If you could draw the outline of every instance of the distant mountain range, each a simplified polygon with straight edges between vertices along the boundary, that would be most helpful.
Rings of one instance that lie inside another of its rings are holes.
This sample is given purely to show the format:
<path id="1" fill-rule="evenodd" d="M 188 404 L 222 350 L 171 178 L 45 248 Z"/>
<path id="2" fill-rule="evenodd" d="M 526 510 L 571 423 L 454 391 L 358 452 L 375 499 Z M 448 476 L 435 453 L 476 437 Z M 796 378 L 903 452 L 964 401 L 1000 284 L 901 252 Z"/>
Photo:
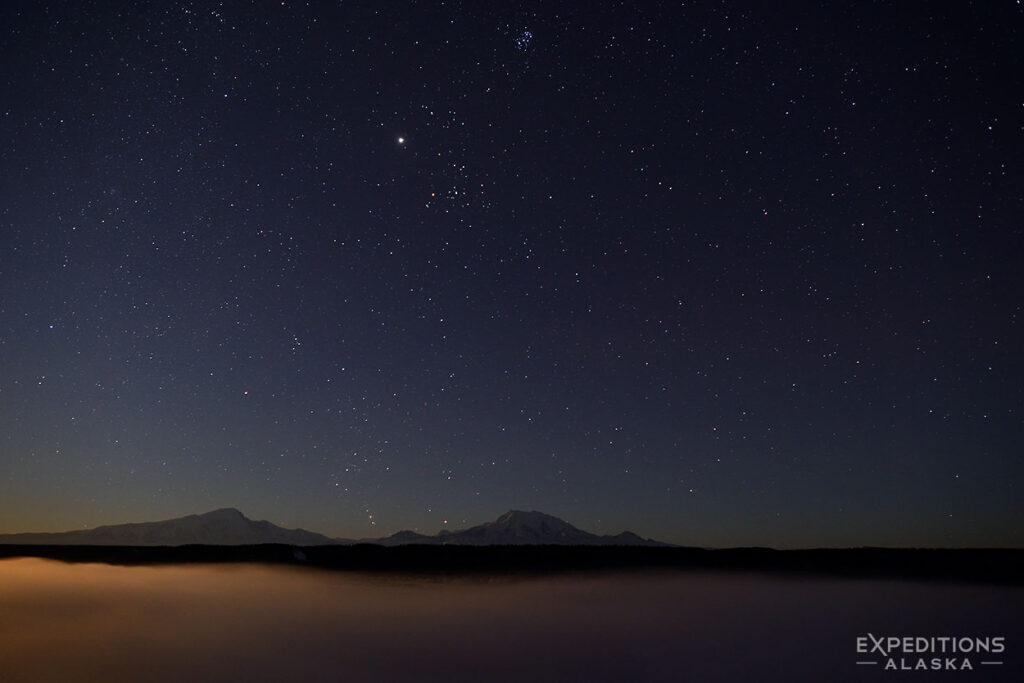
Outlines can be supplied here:
<path id="1" fill-rule="evenodd" d="M 225 508 L 199 515 L 192 515 L 163 521 L 102 526 L 91 529 L 52 533 L 24 533 L 0 535 L 0 543 L 13 544 L 164 546 L 196 544 L 213 545 L 243 545 L 267 543 L 278 543 L 296 545 L 315 545 L 332 544 L 338 542 L 320 534 L 299 529 L 286 529 L 265 521 L 250 520 L 235 508 Z"/>
<path id="2" fill-rule="evenodd" d="M 253 521 L 234 508 L 223 508 L 208 513 L 155 522 L 120 524 L 66 532 L 0 534 L 0 544 L 56 545 L 167 546 L 192 545 L 252 545 L 270 543 L 305 546 L 368 543 L 390 546 L 415 544 L 426 545 L 574 545 L 661 546 L 668 545 L 627 532 L 616 535 L 597 535 L 583 531 L 560 519 L 540 512 L 509 511 L 496 520 L 458 531 L 442 531 L 434 535 L 425 535 L 410 531 L 402 531 L 387 537 L 354 540 L 329 537 L 301 529 L 286 529 L 267 521 Z"/>

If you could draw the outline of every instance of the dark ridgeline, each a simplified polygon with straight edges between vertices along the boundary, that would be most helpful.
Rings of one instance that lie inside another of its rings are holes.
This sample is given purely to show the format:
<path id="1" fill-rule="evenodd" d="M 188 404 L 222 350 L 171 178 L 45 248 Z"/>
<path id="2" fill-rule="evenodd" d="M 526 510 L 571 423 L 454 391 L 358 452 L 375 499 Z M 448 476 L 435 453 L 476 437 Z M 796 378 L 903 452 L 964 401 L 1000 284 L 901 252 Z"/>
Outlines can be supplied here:
<path id="1" fill-rule="evenodd" d="M 35 557 L 71 562 L 99 562 L 122 565 L 190 564 L 201 563 L 261 563 L 353 571 L 439 574 L 443 575 L 476 574 L 505 575 L 603 571 L 661 570 L 672 571 L 755 572 L 781 576 L 929 580 L 1015 585 L 1024 585 L 1024 549 L 902 549 L 880 548 L 777 550 L 762 548 L 710 549 L 666 546 L 478 545 L 399 545 L 390 547 L 367 543 L 348 545 L 295 546 L 282 544 L 151 546 L 43 545 L 0 544 L 0 558 Z"/>
<path id="2" fill-rule="evenodd" d="M 585 571 L 637 570 L 742 571 L 783 575 L 944 580 L 1016 585 L 1024 584 L 1024 549 L 912 549 L 876 548 L 777 550 L 766 548 L 710 549 L 672 546 L 624 532 L 615 536 L 590 534 L 543 512 L 510 511 L 492 522 L 431 536 L 405 531 L 380 539 L 349 540 L 335 539 L 300 529 L 284 529 L 266 521 L 252 521 L 235 509 L 229 508 L 158 522 L 116 525 L 63 533 L 0 535 L 0 558 L 39 557 L 71 562 L 100 562 L 125 565 L 258 562 L 341 570 L 446 574 L 525 574 Z"/>

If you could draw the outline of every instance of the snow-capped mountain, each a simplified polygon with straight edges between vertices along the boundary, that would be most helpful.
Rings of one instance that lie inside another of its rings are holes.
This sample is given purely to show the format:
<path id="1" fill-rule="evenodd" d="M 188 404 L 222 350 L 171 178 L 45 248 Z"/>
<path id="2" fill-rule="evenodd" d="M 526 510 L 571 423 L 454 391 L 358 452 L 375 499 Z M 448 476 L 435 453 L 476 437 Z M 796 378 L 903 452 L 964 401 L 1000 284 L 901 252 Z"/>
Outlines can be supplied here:
<path id="1" fill-rule="evenodd" d="M 192 515 L 163 521 L 102 526 L 92 529 L 53 533 L 32 533 L 0 535 L 0 543 L 16 544 L 156 546 L 173 546 L 193 544 L 216 545 L 241 545 L 271 543 L 298 545 L 318 545 L 333 544 L 339 541 L 316 533 L 300 529 L 286 529 L 265 521 L 250 520 L 235 508 L 224 508 L 200 515 Z"/>
<path id="2" fill-rule="evenodd" d="M 541 512 L 511 510 L 494 521 L 455 531 L 442 531 L 435 535 L 430 536 L 404 531 L 382 539 L 365 539 L 362 541 L 384 545 L 425 544 L 438 545 L 473 545 L 477 546 L 496 545 L 665 545 L 655 541 L 642 538 L 628 531 L 614 536 L 608 535 L 599 536 L 579 529 L 561 519 Z"/>

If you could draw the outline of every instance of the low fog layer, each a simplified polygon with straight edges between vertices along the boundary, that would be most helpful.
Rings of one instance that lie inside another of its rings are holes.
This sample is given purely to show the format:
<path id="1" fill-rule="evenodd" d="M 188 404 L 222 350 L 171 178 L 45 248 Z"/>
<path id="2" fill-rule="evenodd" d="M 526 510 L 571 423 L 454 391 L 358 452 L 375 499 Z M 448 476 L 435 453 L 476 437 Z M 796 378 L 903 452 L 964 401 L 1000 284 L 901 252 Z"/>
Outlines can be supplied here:
<path id="1" fill-rule="evenodd" d="M 1017 616 L 1024 607 L 1024 589 L 892 582 L 774 579 L 742 574 L 718 575 L 689 573 L 506 580 L 400 578 L 257 566 L 121 567 L 102 565 L 69 565 L 41 559 L 0 560 L 0 669 L 10 681 L 193 680 L 305 681 L 416 680 L 765 680 L 865 680 L 855 665 L 855 638 L 866 633 L 1003 634 L 1009 643 L 1021 643 Z M 1021 652 L 1013 645 L 1002 670 L 984 672 L 1012 679 L 1020 670 Z"/>

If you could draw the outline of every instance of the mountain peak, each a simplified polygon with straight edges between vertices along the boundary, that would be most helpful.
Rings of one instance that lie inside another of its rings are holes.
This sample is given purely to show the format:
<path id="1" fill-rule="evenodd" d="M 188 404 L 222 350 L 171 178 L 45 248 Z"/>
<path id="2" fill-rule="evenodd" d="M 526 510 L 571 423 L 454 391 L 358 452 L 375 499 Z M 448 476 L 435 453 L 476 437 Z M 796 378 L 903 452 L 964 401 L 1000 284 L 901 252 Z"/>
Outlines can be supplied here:
<path id="1" fill-rule="evenodd" d="M 556 517 L 537 511 L 510 510 L 492 522 L 488 522 L 460 531 L 452 532 L 443 536 L 443 542 L 476 545 L 540 545 L 557 544 L 564 545 L 587 544 L 595 537 Z"/>
<path id="2" fill-rule="evenodd" d="M 568 524 L 560 519 L 551 515 L 538 511 L 510 510 L 498 518 L 495 523 L 521 522 L 534 523 L 545 521 L 556 521 L 560 523 Z"/>
<path id="3" fill-rule="evenodd" d="M 230 520 L 247 519 L 241 511 L 235 508 L 229 507 L 217 509 L 197 516 L 207 519 L 219 519 Z"/>

